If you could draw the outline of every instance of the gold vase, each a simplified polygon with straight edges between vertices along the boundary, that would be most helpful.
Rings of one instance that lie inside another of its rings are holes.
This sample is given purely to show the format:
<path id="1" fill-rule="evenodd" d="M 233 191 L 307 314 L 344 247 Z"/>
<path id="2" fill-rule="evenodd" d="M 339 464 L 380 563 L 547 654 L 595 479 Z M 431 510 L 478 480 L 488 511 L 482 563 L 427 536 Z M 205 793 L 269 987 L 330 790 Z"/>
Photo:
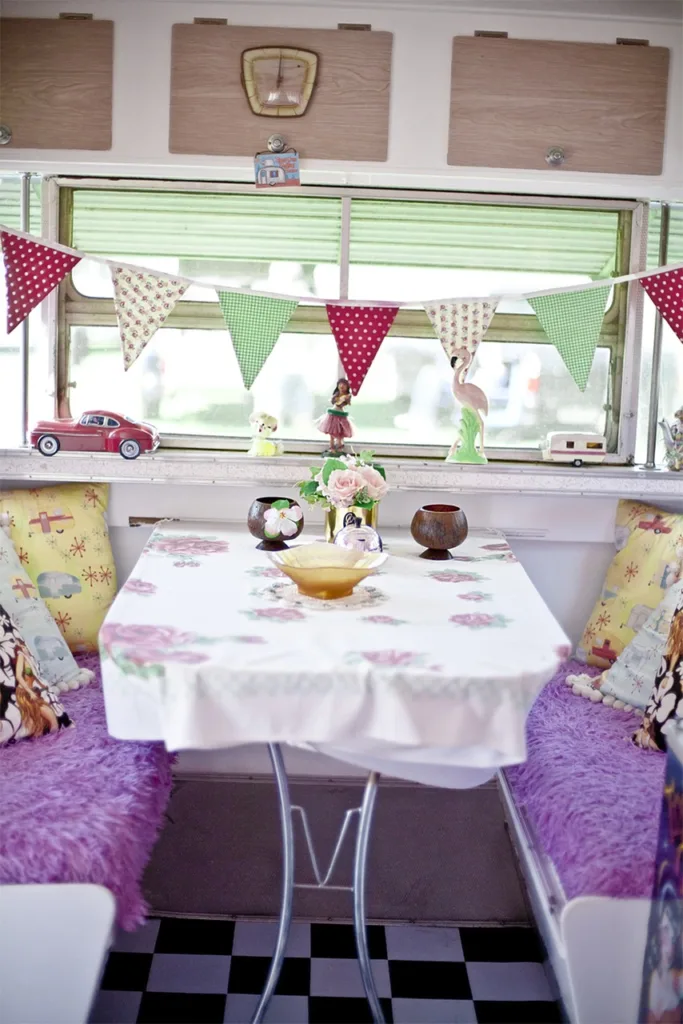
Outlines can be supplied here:
<path id="1" fill-rule="evenodd" d="M 348 525 L 356 526 L 365 525 L 369 526 L 376 530 L 378 518 L 378 503 L 369 509 L 352 506 L 344 508 L 334 508 L 326 510 L 325 519 L 325 540 L 331 544 L 338 532 L 344 527 Z"/>

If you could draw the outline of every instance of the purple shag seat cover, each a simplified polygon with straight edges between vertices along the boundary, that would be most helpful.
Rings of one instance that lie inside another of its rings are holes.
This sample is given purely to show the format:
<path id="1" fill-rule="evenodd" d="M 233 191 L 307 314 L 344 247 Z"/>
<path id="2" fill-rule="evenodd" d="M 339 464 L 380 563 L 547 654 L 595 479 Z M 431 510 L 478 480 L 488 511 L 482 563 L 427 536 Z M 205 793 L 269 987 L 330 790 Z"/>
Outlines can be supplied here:
<path id="1" fill-rule="evenodd" d="M 554 864 L 568 899 L 588 894 L 628 898 L 650 897 L 654 878 L 655 856 L 666 759 L 663 753 L 643 750 L 631 744 L 631 736 L 641 720 L 635 714 L 622 712 L 574 694 L 565 682 L 566 675 L 586 672 L 586 666 L 571 661 L 546 685 L 533 706 L 527 723 L 528 757 L 526 763 L 504 770 L 517 806 L 523 807 L 541 846 Z"/>
<path id="2" fill-rule="evenodd" d="M 90 655 L 77 657 L 80 665 L 95 671 L 95 679 L 85 688 L 61 694 L 63 704 L 74 720 L 75 728 L 0 749 L 0 884 L 53 883 L 96 883 L 107 887 L 116 898 L 118 925 L 129 931 L 143 923 L 147 909 L 141 890 L 141 879 L 162 822 L 171 791 L 171 757 L 162 744 L 116 741 L 107 732 L 98 656 Z"/>

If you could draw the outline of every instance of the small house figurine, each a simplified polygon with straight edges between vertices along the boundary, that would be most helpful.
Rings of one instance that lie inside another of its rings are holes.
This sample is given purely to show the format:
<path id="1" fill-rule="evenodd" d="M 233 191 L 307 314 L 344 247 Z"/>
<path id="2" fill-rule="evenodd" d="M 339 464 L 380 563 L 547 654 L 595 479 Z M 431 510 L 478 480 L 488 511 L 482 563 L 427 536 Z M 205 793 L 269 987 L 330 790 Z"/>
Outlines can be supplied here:
<path id="1" fill-rule="evenodd" d="M 284 451 L 282 442 L 271 439 L 271 435 L 278 429 L 278 423 L 275 417 L 263 412 L 253 412 L 249 419 L 252 435 L 252 443 L 247 455 L 254 457 L 270 457 L 281 456 Z"/>
<path id="2" fill-rule="evenodd" d="M 664 436 L 665 450 L 665 462 L 669 469 L 676 471 L 683 469 L 683 408 L 679 408 L 674 415 L 674 422 L 670 425 L 664 420 L 660 421 L 660 425 Z"/>

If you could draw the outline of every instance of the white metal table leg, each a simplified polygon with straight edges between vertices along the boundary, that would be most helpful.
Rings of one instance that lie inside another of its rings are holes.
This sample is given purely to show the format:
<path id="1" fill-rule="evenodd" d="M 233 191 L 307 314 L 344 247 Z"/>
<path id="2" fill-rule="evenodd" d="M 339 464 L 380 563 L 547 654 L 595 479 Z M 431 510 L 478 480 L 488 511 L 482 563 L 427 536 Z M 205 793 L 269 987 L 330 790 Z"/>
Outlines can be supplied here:
<path id="1" fill-rule="evenodd" d="M 294 881 L 294 844 L 292 812 L 287 775 L 281 749 L 279 744 L 269 744 L 268 747 L 277 787 L 281 829 L 283 870 L 280 915 L 276 943 L 267 978 L 258 1004 L 252 1018 L 252 1024 L 259 1024 L 263 1021 L 271 999 L 275 991 L 283 965 L 292 916 Z"/>
<path id="2" fill-rule="evenodd" d="M 368 947 L 366 925 L 366 870 L 370 833 L 379 777 L 378 773 L 370 772 L 367 780 L 358 823 L 353 870 L 353 907 L 355 940 L 362 981 L 365 992 L 375 1024 L 384 1024 L 384 1018 L 372 971 Z"/>
<path id="3" fill-rule="evenodd" d="M 379 778 L 379 773 L 370 772 L 367 779 L 361 807 L 346 811 L 328 869 L 323 873 L 316 854 L 306 812 L 303 807 L 291 804 L 287 776 L 280 744 L 268 744 L 269 751 L 277 788 L 281 828 L 283 871 L 281 902 L 278 930 L 275 947 L 265 985 L 252 1019 L 252 1024 L 262 1024 L 277 986 L 283 964 L 292 917 L 294 888 L 343 890 L 352 892 L 355 941 L 362 982 L 375 1024 L 384 1024 L 384 1018 L 372 971 L 367 941 L 365 899 L 367 859 L 371 825 Z M 358 821 L 353 866 L 352 886 L 333 884 L 331 879 L 352 819 L 357 815 Z M 301 818 L 315 883 L 296 883 L 294 879 L 295 866 L 293 816 L 295 810 Z"/>

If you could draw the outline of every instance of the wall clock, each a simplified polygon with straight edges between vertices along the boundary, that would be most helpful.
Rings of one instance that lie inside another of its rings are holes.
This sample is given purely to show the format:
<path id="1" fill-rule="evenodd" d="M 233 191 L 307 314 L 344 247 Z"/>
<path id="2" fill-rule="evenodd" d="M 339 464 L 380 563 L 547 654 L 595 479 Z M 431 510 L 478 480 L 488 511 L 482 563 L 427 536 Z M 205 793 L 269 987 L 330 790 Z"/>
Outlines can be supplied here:
<path id="1" fill-rule="evenodd" d="M 314 89 L 319 64 L 318 55 L 311 51 L 287 47 L 262 47 L 245 50 L 242 54 L 242 81 L 251 110 L 259 116 L 280 117 L 298 117 L 305 113 Z"/>

